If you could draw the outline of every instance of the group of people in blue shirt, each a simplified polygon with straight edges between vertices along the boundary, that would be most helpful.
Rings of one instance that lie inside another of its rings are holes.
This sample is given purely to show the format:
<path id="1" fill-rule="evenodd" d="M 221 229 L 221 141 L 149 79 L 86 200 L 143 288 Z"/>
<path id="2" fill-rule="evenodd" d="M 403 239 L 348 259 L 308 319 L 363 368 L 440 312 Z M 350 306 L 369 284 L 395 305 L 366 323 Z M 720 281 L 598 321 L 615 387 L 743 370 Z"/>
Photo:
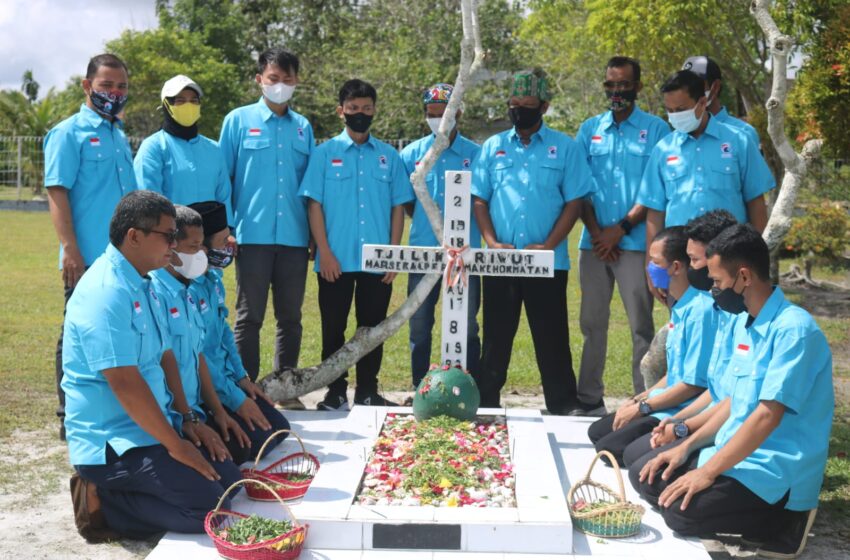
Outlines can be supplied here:
<path id="1" fill-rule="evenodd" d="M 575 139 L 544 124 L 551 96 L 546 75 L 539 69 L 514 75 L 507 106 L 512 127 L 479 145 L 454 130 L 426 181 L 431 197 L 443 208 L 445 171 L 469 170 L 472 175 L 471 247 L 553 250 L 555 267 L 553 278 L 486 277 L 469 279 L 469 365 L 485 407 L 499 407 L 523 305 L 528 318 L 548 412 L 601 417 L 588 431 L 593 443 L 630 467 L 632 482 L 678 532 L 694 534 L 747 527 L 746 538 L 769 538 L 764 529 L 782 521 L 803 537 L 817 505 L 832 411 L 831 361 L 825 339 L 808 314 L 789 303 L 769 282 L 767 249 L 760 237 L 768 216 L 763 194 L 776 185 L 761 155 L 755 130 L 720 106 L 721 76 L 716 62 L 697 55 L 661 87 L 670 124 L 639 109 L 640 65 L 634 58 L 614 57 L 606 64 L 603 86 L 609 109 L 583 123 Z M 279 47 L 259 54 L 256 80 L 263 97 L 226 115 L 218 143 L 197 133 L 204 90 L 183 74 L 166 81 L 161 91 L 163 129 L 145 139 L 133 159 L 119 117 L 127 100 L 129 78 L 124 62 L 109 53 L 92 58 L 82 85 L 87 97 L 79 113 L 57 125 L 45 138 L 45 180 L 58 241 L 67 308 L 56 364 L 62 430 L 76 471 L 71 486 L 78 529 L 88 540 L 146 536 L 166 530 L 201 532 L 204 516 L 266 439 L 289 424 L 258 386 L 260 334 L 271 288 L 276 327 L 274 370 L 296 368 L 302 339 L 301 314 L 309 260 L 315 259 L 324 360 L 342 346 L 352 302 L 358 326 L 375 326 L 386 317 L 395 273 L 373 274 L 360 269 L 363 244 L 400 244 L 406 215 L 411 216 L 410 245 L 440 246 L 409 180 L 431 146 L 454 88 L 437 82 L 421 96 L 425 119 L 432 133 L 399 151 L 369 134 L 379 98 L 374 87 L 356 78 L 341 85 L 336 111 L 345 129 L 317 147 L 309 121 L 288 106 L 298 83 L 299 59 Z M 633 340 L 632 376 L 636 397 L 607 415 L 603 381 L 610 304 L 616 282 L 626 311 Z M 573 370 L 567 315 L 568 235 L 579 218 L 584 223 L 578 260 L 584 346 L 578 379 Z M 653 337 L 653 297 L 671 308 L 665 377 L 647 389 L 638 366 Z M 428 370 L 438 286 L 410 320 L 411 380 L 415 386 Z M 354 404 L 392 406 L 377 390 L 383 350 L 380 345 L 357 363 Z M 349 409 L 346 374 L 328 387 L 319 410 Z M 236 319 L 231 331 L 221 271 L 233 261 L 236 269 Z M 411 273 L 408 294 L 423 279 Z M 786 553 L 767 542 L 762 552 Z M 476 320 L 483 307 L 482 338 Z"/>

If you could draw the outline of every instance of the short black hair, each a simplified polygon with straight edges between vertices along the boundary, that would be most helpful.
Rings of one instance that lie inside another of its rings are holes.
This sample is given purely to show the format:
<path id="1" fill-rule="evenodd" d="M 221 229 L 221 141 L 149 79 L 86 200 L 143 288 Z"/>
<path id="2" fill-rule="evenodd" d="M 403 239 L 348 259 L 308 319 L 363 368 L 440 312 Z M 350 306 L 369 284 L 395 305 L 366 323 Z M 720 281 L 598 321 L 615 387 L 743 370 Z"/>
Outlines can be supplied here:
<path id="1" fill-rule="evenodd" d="M 716 255 L 720 257 L 722 266 L 731 274 L 735 274 L 743 265 L 752 270 L 757 277 L 764 281 L 770 281 L 770 251 L 761 234 L 748 223 L 734 225 L 722 231 L 715 239 L 711 241 L 706 250 L 706 255 L 710 258 Z"/>
<path id="2" fill-rule="evenodd" d="M 127 194 L 119 202 L 112 216 L 109 227 L 109 234 L 110 242 L 116 247 L 120 247 L 124 240 L 129 229 L 135 229 L 150 232 L 158 225 L 162 216 L 166 215 L 176 219 L 176 213 L 174 205 L 165 197 L 158 193 L 148 190 L 138 190 Z"/>
<path id="3" fill-rule="evenodd" d="M 339 102 L 339 106 L 342 106 L 346 100 L 370 97 L 375 104 L 377 101 L 377 93 L 374 87 L 369 83 L 359 79 L 352 79 L 345 82 L 340 89 L 338 97 Z"/>
<path id="4" fill-rule="evenodd" d="M 201 214 L 195 210 L 187 206 L 179 205 L 175 205 L 175 216 L 176 226 L 178 231 L 177 238 L 179 240 L 185 239 L 188 235 L 186 231 L 186 227 L 198 227 L 202 229 L 204 224 Z"/>
<path id="5" fill-rule="evenodd" d="M 300 64 L 298 56 L 291 52 L 281 47 L 275 47 L 266 50 L 259 54 L 257 62 L 257 73 L 262 74 L 269 64 L 274 64 L 283 70 L 291 74 L 298 75 Z"/>
<path id="6" fill-rule="evenodd" d="M 689 70 L 680 70 L 669 77 L 664 83 L 661 88 L 662 94 L 680 90 L 685 90 L 693 100 L 697 101 L 705 95 L 704 83 L 703 79 L 693 72 Z"/>
<path id="7" fill-rule="evenodd" d="M 619 56 L 614 56 L 607 61 L 606 70 L 609 68 L 620 68 L 626 66 L 631 66 L 633 74 L 633 81 L 636 83 L 640 81 L 641 75 L 641 69 L 639 61 L 631 57 Z"/>
<path id="8" fill-rule="evenodd" d="M 123 69 L 129 76 L 129 71 L 125 63 L 120 58 L 113 54 L 107 53 L 94 56 L 90 59 L 87 66 L 86 75 L 86 79 L 90 80 L 94 78 L 100 68 L 104 66 L 117 69 Z"/>
<path id="9" fill-rule="evenodd" d="M 686 225 L 685 235 L 691 240 L 707 245 L 724 230 L 738 223 L 737 219 L 728 211 L 724 209 L 716 209 L 691 220 Z"/>
<path id="10" fill-rule="evenodd" d="M 687 237 L 684 226 L 671 226 L 659 232 L 652 241 L 664 241 L 664 247 L 662 253 L 669 266 L 676 260 L 686 264 L 690 261 L 687 252 Z"/>

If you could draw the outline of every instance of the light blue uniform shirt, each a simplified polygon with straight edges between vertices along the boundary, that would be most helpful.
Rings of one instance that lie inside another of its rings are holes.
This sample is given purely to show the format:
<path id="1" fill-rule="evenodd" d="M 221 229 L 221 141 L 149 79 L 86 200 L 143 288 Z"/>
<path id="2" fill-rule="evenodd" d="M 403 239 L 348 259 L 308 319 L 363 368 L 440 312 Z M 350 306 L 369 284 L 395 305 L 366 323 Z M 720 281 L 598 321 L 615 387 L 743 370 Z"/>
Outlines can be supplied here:
<path id="1" fill-rule="evenodd" d="M 160 444 L 131 419 L 111 389 L 102 371 L 118 367 L 135 366 L 149 387 L 162 413 L 175 427 L 176 415 L 170 408 L 172 399 L 160 362 L 162 354 L 169 347 L 155 308 L 162 304 L 154 293 L 149 279 L 143 278 L 111 243 L 81 279 L 68 303 L 64 326 L 63 349 L 63 378 L 61 386 L 66 395 L 65 424 L 71 465 L 101 465 L 106 463 L 106 445 L 110 445 L 119 456 L 133 448 Z"/>
<path id="2" fill-rule="evenodd" d="M 67 189 L 73 226 L 79 248 L 86 266 L 90 266 L 104 251 L 109 243 L 109 225 L 116 206 L 124 195 L 137 189 L 133 172 L 131 151 L 123 130 L 123 123 L 118 120 L 111 123 L 83 104 L 79 112 L 58 124 L 48 132 L 44 140 L 44 187 L 60 186 Z M 60 246 L 59 261 L 61 265 L 63 251 Z"/>
<path id="3" fill-rule="evenodd" d="M 777 401 L 786 407 L 780 423 L 754 453 L 722 474 L 736 479 L 768 503 L 775 503 L 791 490 L 785 509 L 803 511 L 817 507 L 827 456 L 834 406 L 831 351 L 822 332 L 809 314 L 786 299 L 781 289 L 776 287 L 752 323 L 744 313 L 735 323 L 735 347 L 728 365 L 730 375 L 736 378 L 729 417 L 717 434 L 714 445 L 700 451 L 699 466 L 703 465 L 730 441 L 761 401 Z"/>
<path id="4" fill-rule="evenodd" d="M 721 123 L 717 119 L 709 118 L 707 127 L 698 139 L 675 130 L 660 141 L 653 150 L 643 177 L 637 203 L 665 213 L 665 227 L 684 225 L 690 220 L 716 209 L 725 209 L 732 213 L 739 222 L 747 222 L 747 203 L 775 187 L 775 181 L 757 146 L 748 141 L 744 133 Z"/>
<path id="5" fill-rule="evenodd" d="M 204 325 L 203 354 L 216 392 L 223 405 L 234 412 L 244 403 L 246 395 L 236 383 L 247 375 L 236 346 L 233 334 L 227 322 L 229 312 L 225 302 L 225 293 L 222 281 L 222 270 L 212 268 L 203 275 L 193 280 L 188 291 L 193 297 Z"/>
<path id="6" fill-rule="evenodd" d="M 134 160 L 134 169 L 137 183 L 140 189 L 152 190 L 165 196 L 174 203 L 183 205 L 214 200 L 226 205 L 228 224 L 234 224 L 231 206 L 231 187 L 229 174 L 217 142 L 199 134 L 188 141 L 161 130 L 143 140 Z"/>
<path id="7" fill-rule="evenodd" d="M 472 194 L 488 203 L 496 237 L 499 242 L 511 244 L 522 250 L 526 245 L 544 243 L 567 203 L 593 193 L 594 185 L 583 148 L 567 135 L 542 125 L 531 137 L 530 145 L 524 146 L 513 128 L 490 137 L 483 145 L 481 152 L 473 165 Z M 555 248 L 555 270 L 569 270 L 570 264 L 566 238 Z"/>
<path id="8" fill-rule="evenodd" d="M 203 351 L 204 323 L 199 310 L 192 296 L 185 285 L 162 268 L 151 273 L 151 283 L 155 294 L 161 302 L 159 309 L 161 322 L 164 326 L 164 334 L 168 338 L 179 369 L 182 384 L 188 405 L 205 420 L 203 408 L 199 372 L 199 355 Z"/>
<path id="9" fill-rule="evenodd" d="M 480 150 L 480 146 L 458 133 L 454 141 L 442 154 L 426 177 L 426 183 L 430 194 L 442 212 L 444 212 L 445 188 L 445 171 L 471 171 L 472 164 Z M 414 199 L 414 209 L 408 243 L 413 246 L 442 246 L 442 239 L 438 241 L 434 234 L 429 221 L 418 199 Z M 416 141 L 405 147 L 400 154 L 408 175 L 412 175 L 418 165 L 435 141 L 435 135 L 431 134 Z M 468 243 L 470 247 L 481 248 L 481 234 L 470 205 L 469 230 Z"/>
<path id="10" fill-rule="evenodd" d="M 370 135 L 365 143 L 359 145 L 352 141 L 347 131 L 340 134 L 317 147 L 313 154 L 301 185 L 299 196 L 319 202 L 322 206 L 329 245 L 343 272 L 361 272 L 361 249 L 364 244 L 389 244 L 391 236 L 391 208 L 415 200 L 412 187 L 399 154 L 394 148 Z M 319 272 L 320 258 L 315 259 L 315 271 Z"/>
<path id="11" fill-rule="evenodd" d="M 734 314 L 724 311 L 715 305 L 715 310 L 717 314 L 718 325 L 710 362 L 708 368 L 708 387 L 712 400 L 711 406 L 732 395 L 734 391 L 733 381 L 727 374 L 727 367 L 733 352 L 735 322 L 741 317 L 747 318 L 747 313 Z"/>
<path id="12" fill-rule="evenodd" d="M 708 387 L 708 371 L 717 331 L 717 314 L 712 297 L 706 293 L 690 286 L 672 308 L 666 344 L 667 368 L 666 388 L 651 391 L 649 396 L 652 397 L 663 393 L 675 385 L 682 383 L 699 387 Z M 677 405 L 653 413 L 652 416 L 660 420 L 673 415 L 689 405 L 693 398 Z"/>
<path id="13" fill-rule="evenodd" d="M 313 130 L 306 118 L 289 108 L 283 116 L 276 115 L 261 98 L 257 103 L 235 109 L 226 116 L 223 123 L 219 143 L 232 184 L 232 204 L 236 239 L 241 244 L 274 244 L 306 248 L 310 237 L 305 203 L 296 195 L 314 145 Z"/>
<path id="14" fill-rule="evenodd" d="M 587 120 L 580 127 L 576 140 L 586 151 L 595 183 L 595 191 L 590 197 L 597 221 L 602 228 L 615 225 L 622 221 L 635 204 L 638 194 L 642 177 L 652 149 L 658 141 L 669 133 L 670 129 L 665 121 L 634 106 L 633 111 L 625 121 L 617 125 L 610 110 Z M 629 234 L 623 236 L 618 246 L 622 249 L 642 252 L 646 250 L 646 225 L 644 221 L 634 226 Z M 589 251 L 592 246 L 589 232 L 584 228 L 578 248 Z"/>
<path id="15" fill-rule="evenodd" d="M 750 124 L 743 120 L 733 116 L 728 112 L 725 106 L 723 105 L 716 115 L 711 115 L 717 120 L 722 123 L 737 129 L 745 133 L 749 141 L 759 147 L 760 143 L 760 138 L 756 129 Z"/>

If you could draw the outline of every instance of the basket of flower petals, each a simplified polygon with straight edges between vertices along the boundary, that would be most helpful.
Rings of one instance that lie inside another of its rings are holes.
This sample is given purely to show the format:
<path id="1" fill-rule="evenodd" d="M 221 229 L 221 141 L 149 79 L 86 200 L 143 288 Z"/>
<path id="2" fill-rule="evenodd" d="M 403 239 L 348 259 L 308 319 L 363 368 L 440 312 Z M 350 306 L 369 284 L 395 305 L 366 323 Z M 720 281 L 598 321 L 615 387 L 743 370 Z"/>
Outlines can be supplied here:
<path id="1" fill-rule="evenodd" d="M 252 499 L 260 501 L 273 501 L 279 498 L 287 501 L 299 499 L 304 496 L 319 468 L 319 461 L 315 456 L 307 452 L 303 442 L 296 432 L 289 430 L 279 430 L 270 435 L 260 450 L 253 466 L 241 471 L 244 478 L 263 482 L 265 484 L 246 484 L 247 495 Z M 260 462 L 267 447 L 273 439 L 283 433 L 291 433 L 296 439 L 300 446 L 300 451 L 287 455 L 263 469 L 258 468 Z"/>

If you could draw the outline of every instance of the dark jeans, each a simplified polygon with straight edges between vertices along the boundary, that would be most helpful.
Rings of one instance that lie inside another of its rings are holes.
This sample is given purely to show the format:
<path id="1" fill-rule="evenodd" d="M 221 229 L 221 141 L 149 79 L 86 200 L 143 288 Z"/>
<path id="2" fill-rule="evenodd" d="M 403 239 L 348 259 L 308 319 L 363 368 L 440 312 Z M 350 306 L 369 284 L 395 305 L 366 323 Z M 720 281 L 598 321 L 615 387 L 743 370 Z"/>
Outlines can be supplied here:
<path id="1" fill-rule="evenodd" d="M 135 539 L 144 539 L 166 531 L 186 533 L 203 533 L 205 515 L 215 507 L 223 492 L 233 483 L 242 478 L 238 468 L 232 461 L 213 462 L 204 448 L 200 451 L 222 478 L 218 481 L 209 481 L 195 470 L 173 459 L 162 444 L 131 449 L 119 457 L 107 446 L 107 465 L 79 465 L 74 467 L 82 478 L 95 484 L 107 525 L 122 536 Z M 225 500 L 224 507 L 229 507 L 229 500 Z"/>
<path id="2" fill-rule="evenodd" d="M 60 326 L 60 332 L 56 347 L 55 358 L 55 367 L 56 387 L 59 404 L 56 410 L 57 417 L 60 419 L 60 423 L 64 423 L 65 413 L 65 394 L 61 387 L 61 383 L 63 378 L 63 348 L 64 326 L 64 317 L 66 313 L 68 302 L 75 289 L 65 285 L 64 289 L 63 322 Z"/>
<path id="3" fill-rule="evenodd" d="M 441 281 L 432 290 L 411 318 L 409 322 L 409 340 L 411 356 L 411 369 L 413 386 L 417 387 L 427 372 L 431 362 L 432 332 L 435 320 L 435 310 L 443 285 Z M 481 281 L 479 276 L 469 276 L 467 289 L 468 307 L 467 354 L 467 369 L 472 373 L 478 370 L 481 348 L 477 315 L 480 305 L 480 286 Z M 420 274 L 410 274 L 408 278 L 408 296 L 412 293 L 424 276 Z"/>
<path id="4" fill-rule="evenodd" d="M 319 305 L 322 325 L 322 360 L 326 359 L 344 345 L 348 317 L 352 302 L 354 301 L 357 327 L 370 327 L 375 326 L 385 319 L 392 292 L 392 284 L 384 284 L 381 280 L 384 275 L 361 272 L 345 272 L 334 282 L 325 281 L 317 272 Z M 382 360 L 383 345 L 379 345 L 360 360 L 356 365 L 356 394 L 365 397 L 375 394 L 378 388 L 377 379 Z M 347 372 L 329 385 L 329 392 L 334 395 L 345 396 L 347 388 Z"/>
<path id="5" fill-rule="evenodd" d="M 276 327 L 275 350 L 273 362 L 274 370 L 297 367 L 302 336 L 301 311 L 304 298 L 308 260 L 308 248 L 277 245 L 245 244 L 240 246 L 236 260 L 237 299 L 234 338 L 244 366 L 253 381 L 258 377 L 260 362 L 260 333 L 265 315 L 269 290 L 271 286 Z"/>
<path id="6" fill-rule="evenodd" d="M 534 345 L 547 410 L 554 414 L 565 413 L 577 404 L 576 380 L 572 363 L 567 316 L 566 290 L 568 275 L 567 271 L 556 270 L 554 278 L 526 278 L 486 276 L 483 280 L 483 349 L 478 373 L 474 376 L 481 391 L 481 407 L 500 407 L 500 392 L 505 384 L 515 335 L 518 327 L 522 308 L 524 304 Z"/>
<path id="7" fill-rule="evenodd" d="M 233 411 L 225 407 L 225 411 L 239 424 L 251 441 L 251 446 L 247 448 L 241 447 L 235 437 L 230 432 L 230 440 L 225 443 L 234 461 L 238 465 L 255 459 L 259 451 L 271 434 L 279 430 L 290 429 L 290 424 L 280 411 L 266 402 L 261 398 L 254 400 L 271 426 L 271 430 L 264 430 L 258 427 L 254 430 L 250 429 L 247 423 Z M 265 456 L 286 438 L 288 434 L 282 434 L 269 444 L 264 453 Z M 207 424 L 220 434 L 219 426 L 207 410 Z"/>
<path id="8" fill-rule="evenodd" d="M 784 509 L 788 494 L 775 504 L 770 504 L 761 499 L 744 485 L 733 478 L 720 475 L 710 487 L 693 496 L 686 510 L 681 510 L 682 497 L 678 498 L 667 508 L 661 508 L 661 514 L 668 526 L 682 536 L 701 536 L 722 533 L 744 534 L 749 536 L 766 537 L 779 526 L 784 526 L 788 513 Z M 658 507 L 658 498 L 665 488 L 687 472 L 697 468 L 699 453 L 693 452 L 686 463 L 677 469 L 668 481 L 663 481 L 658 475 L 651 485 L 646 482 L 637 484 L 637 489 L 641 496 L 654 507 Z M 630 479 L 633 476 L 630 468 Z"/>
<path id="9" fill-rule="evenodd" d="M 661 421 L 651 416 L 641 417 L 615 431 L 613 425 L 615 414 L 611 413 L 594 422 L 588 429 L 588 436 L 598 452 L 604 449 L 613 454 L 620 466 L 624 465 L 624 453 L 627 447 L 636 440 L 650 433 Z M 602 459 L 608 464 L 607 459 Z"/>

